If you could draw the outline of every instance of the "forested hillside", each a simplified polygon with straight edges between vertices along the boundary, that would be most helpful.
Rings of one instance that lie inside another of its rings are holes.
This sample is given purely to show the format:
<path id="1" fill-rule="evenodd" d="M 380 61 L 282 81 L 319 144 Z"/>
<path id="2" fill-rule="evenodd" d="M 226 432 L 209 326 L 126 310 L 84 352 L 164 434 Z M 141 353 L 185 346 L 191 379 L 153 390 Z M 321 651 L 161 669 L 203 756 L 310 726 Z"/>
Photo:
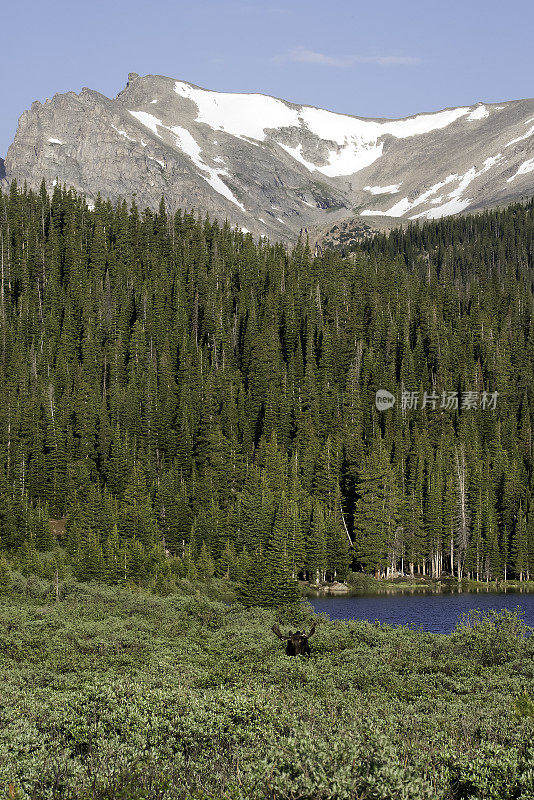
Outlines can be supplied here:
<path id="1" fill-rule="evenodd" d="M 0 198 L 0 363 L 2 387 L 0 410 L 0 539 L 5 554 L 20 570 L 50 571 L 70 562 L 77 578 L 123 582 L 218 574 L 242 581 L 242 600 L 250 603 L 259 584 L 272 604 L 291 594 L 290 577 L 344 577 L 350 566 L 380 575 L 402 572 L 477 578 L 528 578 L 534 568 L 534 521 L 532 439 L 534 333 L 533 326 L 534 202 L 463 219 L 448 219 L 370 240 L 345 258 L 331 251 L 315 259 L 302 239 L 292 251 L 183 211 L 173 216 L 100 201 L 89 211 L 83 198 L 56 186 L 52 197 L 13 187 Z M 374 393 L 385 388 L 397 399 L 392 409 L 377 411 Z"/>

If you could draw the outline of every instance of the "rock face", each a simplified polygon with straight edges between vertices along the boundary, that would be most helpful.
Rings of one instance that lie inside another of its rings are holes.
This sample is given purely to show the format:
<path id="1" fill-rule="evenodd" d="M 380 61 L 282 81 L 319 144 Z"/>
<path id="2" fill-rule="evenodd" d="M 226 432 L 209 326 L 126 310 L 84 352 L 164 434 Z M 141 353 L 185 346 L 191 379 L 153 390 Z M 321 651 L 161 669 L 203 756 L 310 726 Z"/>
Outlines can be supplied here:
<path id="1" fill-rule="evenodd" d="M 330 226 L 347 217 L 433 218 L 503 203 L 534 193 L 534 99 L 464 107 L 392 121 L 363 119 L 290 103 L 263 95 L 217 93 L 166 77 L 131 73 L 126 88 L 113 100 L 85 87 L 80 94 L 60 94 L 42 104 L 37 102 L 21 116 L 16 136 L 0 169 L 4 187 L 13 178 L 37 188 L 43 178 L 51 186 L 56 181 L 78 189 L 93 203 L 98 193 L 113 200 L 135 198 L 138 207 L 157 207 L 163 195 L 170 210 L 191 207 L 260 235 L 290 240 L 303 228 Z"/>

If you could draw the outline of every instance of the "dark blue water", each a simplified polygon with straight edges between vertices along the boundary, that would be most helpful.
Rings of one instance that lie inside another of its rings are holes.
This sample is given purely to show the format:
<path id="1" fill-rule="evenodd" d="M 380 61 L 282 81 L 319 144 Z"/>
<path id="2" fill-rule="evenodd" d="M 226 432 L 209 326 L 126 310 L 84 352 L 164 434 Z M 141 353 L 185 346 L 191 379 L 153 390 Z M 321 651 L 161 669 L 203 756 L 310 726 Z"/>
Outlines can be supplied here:
<path id="1" fill-rule="evenodd" d="M 505 593 L 485 592 L 424 593 L 419 591 L 412 593 L 393 593 L 380 595 L 332 596 L 308 599 L 317 613 L 326 613 L 332 619 L 360 619 L 396 625 L 412 625 L 430 632 L 441 633 L 450 633 L 455 627 L 461 614 L 473 609 L 489 610 L 493 609 L 499 611 L 503 609 L 514 611 L 519 607 L 527 624 L 534 627 L 534 593 L 509 591 Z"/>

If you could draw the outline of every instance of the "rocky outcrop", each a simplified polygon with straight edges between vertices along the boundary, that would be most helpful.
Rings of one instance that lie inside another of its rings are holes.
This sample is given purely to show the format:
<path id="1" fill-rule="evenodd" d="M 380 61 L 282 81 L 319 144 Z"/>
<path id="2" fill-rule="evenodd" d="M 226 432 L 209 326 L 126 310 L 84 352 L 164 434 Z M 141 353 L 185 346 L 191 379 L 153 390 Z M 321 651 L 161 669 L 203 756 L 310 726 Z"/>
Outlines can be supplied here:
<path id="1" fill-rule="evenodd" d="M 329 590 L 331 594 L 346 594 L 351 590 L 347 584 L 335 581 L 330 585 Z"/>
<path id="2" fill-rule="evenodd" d="M 17 133 L 5 160 L 4 186 L 13 178 L 37 188 L 43 178 L 50 187 L 56 182 L 77 188 L 92 203 L 99 194 L 114 201 L 135 198 L 138 207 L 157 207 L 163 195 L 169 209 L 194 208 L 258 234 L 291 241 L 303 229 L 333 228 L 337 221 L 354 216 L 371 221 L 379 218 L 426 219 L 499 204 L 534 193 L 534 100 L 456 108 L 395 121 L 363 119 L 290 103 L 267 96 L 215 93 L 168 77 L 130 74 L 126 88 L 113 100 L 85 87 L 80 94 L 59 94 L 44 103 L 35 102 L 20 118 Z"/>

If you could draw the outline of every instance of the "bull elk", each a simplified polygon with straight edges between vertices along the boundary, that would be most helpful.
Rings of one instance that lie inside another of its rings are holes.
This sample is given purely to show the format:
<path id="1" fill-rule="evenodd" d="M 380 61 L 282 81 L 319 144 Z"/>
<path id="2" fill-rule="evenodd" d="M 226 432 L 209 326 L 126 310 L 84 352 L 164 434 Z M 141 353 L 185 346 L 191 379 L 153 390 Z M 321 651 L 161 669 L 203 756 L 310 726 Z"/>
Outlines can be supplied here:
<path id="1" fill-rule="evenodd" d="M 279 628 L 278 624 L 273 625 L 272 630 L 278 638 L 287 642 L 286 649 L 286 654 L 289 656 L 304 655 L 310 655 L 310 649 L 308 639 L 315 633 L 316 623 L 313 624 L 308 634 L 298 631 L 294 633 L 290 631 L 288 635 L 284 636 Z"/>

